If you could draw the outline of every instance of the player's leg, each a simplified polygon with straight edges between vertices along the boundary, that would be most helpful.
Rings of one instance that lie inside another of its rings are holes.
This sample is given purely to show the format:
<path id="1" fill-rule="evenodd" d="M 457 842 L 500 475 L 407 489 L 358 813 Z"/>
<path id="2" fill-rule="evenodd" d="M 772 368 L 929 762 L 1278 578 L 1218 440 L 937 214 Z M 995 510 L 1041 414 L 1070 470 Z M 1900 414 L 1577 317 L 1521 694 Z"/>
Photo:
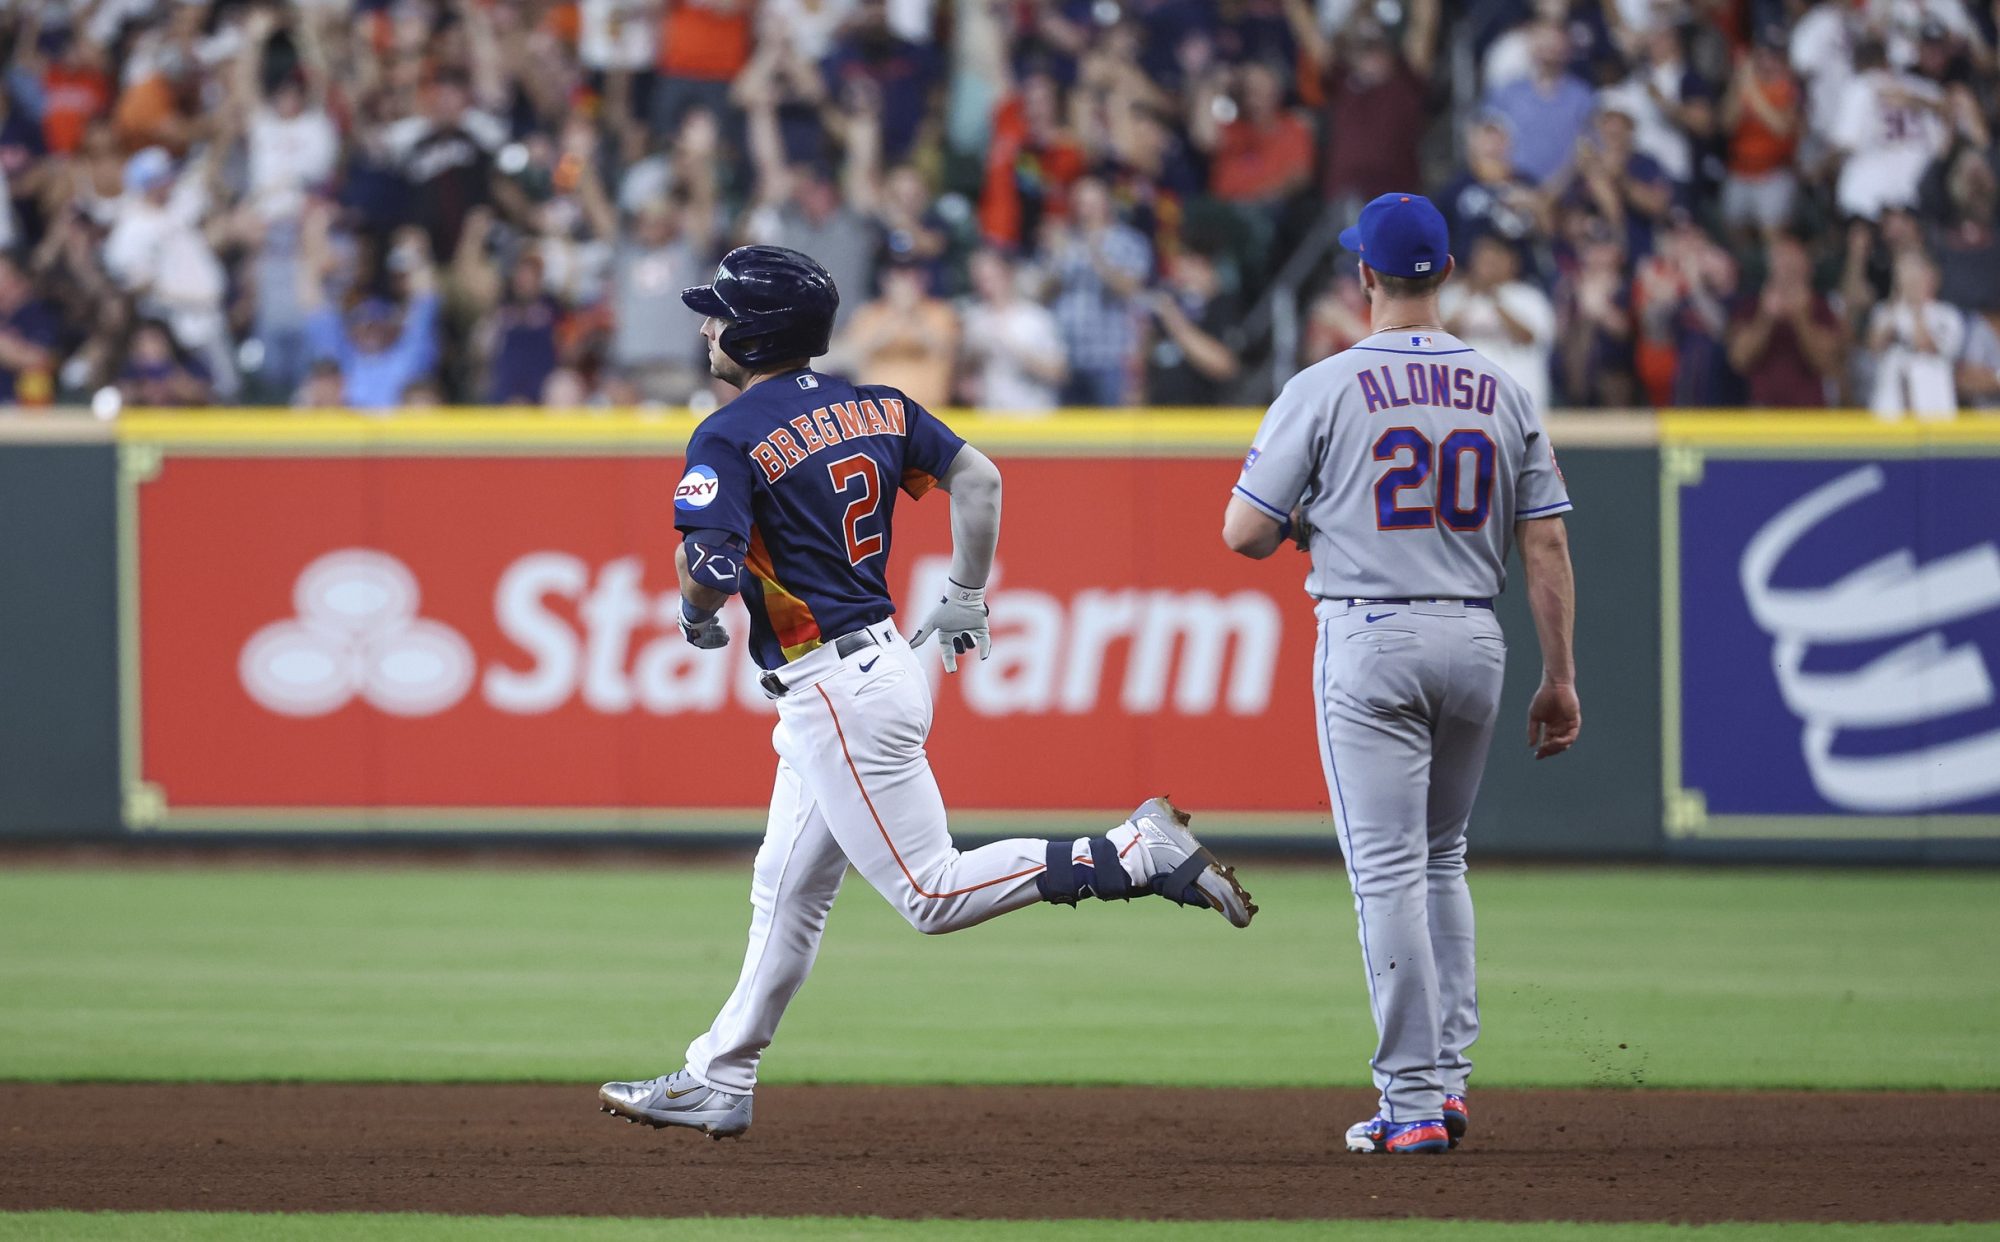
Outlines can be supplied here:
<path id="1" fill-rule="evenodd" d="M 765 837 L 752 872 L 752 917 L 748 948 L 737 985 L 709 1030 L 689 1045 L 683 1070 L 647 1080 L 605 1083 L 598 1093 L 603 1110 L 649 1126 L 696 1128 L 717 1137 L 743 1133 L 750 1125 L 757 1065 L 788 1004 L 811 969 L 828 912 L 846 870 L 845 857 L 806 794 L 796 772 L 780 761 Z"/>
<path id="2" fill-rule="evenodd" d="M 918 930 L 933 934 L 955 930 L 1042 900 L 1037 881 L 1046 864 L 1046 844 L 1040 840 L 1010 839 L 964 853 L 954 849 L 947 830 L 945 807 L 912 722 L 884 714 L 916 708 L 898 687 L 878 687 L 873 701 L 855 698 L 844 685 L 821 683 L 805 690 L 796 706 L 782 708 L 792 743 L 789 753 L 819 800 L 831 832 L 850 863 Z"/>
<path id="3" fill-rule="evenodd" d="M 1464 1096 L 1472 1066 L 1466 1052 L 1479 1035 L 1476 979 L 1474 910 L 1466 875 L 1466 832 L 1495 727 L 1505 658 L 1505 642 L 1491 613 L 1469 612 L 1464 622 L 1474 632 L 1453 647 L 1449 686 L 1434 726 L 1429 803 L 1428 904 L 1433 955 L 1438 975 L 1441 1019 L 1438 1069 L 1444 1092 Z"/>
<path id="4" fill-rule="evenodd" d="M 1416 627 L 1427 619 L 1412 618 L 1366 626 L 1334 604 L 1323 606 L 1315 662 L 1320 741 L 1335 825 L 1353 889 L 1372 1012 L 1378 1032 L 1378 1047 L 1371 1063 L 1385 1121 L 1399 1123 L 1441 1118 L 1443 1094 L 1436 1068 L 1440 1017 L 1427 907 L 1426 785 L 1429 779 L 1431 744 L 1425 712 L 1425 640 Z"/>
<path id="5" fill-rule="evenodd" d="M 782 745 L 852 864 L 914 927 L 929 934 L 954 931 L 1043 900 L 1074 902 L 1079 896 L 1120 899 L 1158 891 L 1186 904 L 1213 904 L 1235 923 L 1247 923 L 1252 907 L 1224 871 L 1167 811 L 1145 807 L 1103 836 L 1070 840 L 1010 839 L 967 852 L 956 849 L 948 832 L 946 810 L 924 748 L 931 721 L 931 697 L 923 666 L 901 637 L 888 629 L 876 658 L 857 662 L 780 700 Z"/>
<path id="6" fill-rule="evenodd" d="M 751 892 L 752 917 L 747 951 L 736 986 L 708 1031 L 693 1041 L 686 1052 L 686 1068 L 700 1082 L 719 1090 L 746 1094 L 754 1088 L 758 1061 L 773 1037 L 786 1008 L 812 968 L 828 914 L 845 874 L 848 861 L 791 765 L 780 760 L 766 835 L 755 860 Z"/>

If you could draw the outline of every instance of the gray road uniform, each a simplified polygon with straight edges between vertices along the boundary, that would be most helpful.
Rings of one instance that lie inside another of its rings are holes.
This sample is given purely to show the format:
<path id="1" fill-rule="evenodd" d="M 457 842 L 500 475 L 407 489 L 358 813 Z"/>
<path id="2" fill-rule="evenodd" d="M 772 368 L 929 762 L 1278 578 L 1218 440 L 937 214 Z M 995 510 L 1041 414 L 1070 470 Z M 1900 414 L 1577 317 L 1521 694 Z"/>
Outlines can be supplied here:
<path id="1" fill-rule="evenodd" d="M 1506 647 L 1491 601 L 1505 586 L 1505 561 L 1517 519 L 1553 516 L 1572 508 L 1546 432 L 1523 388 L 1482 355 L 1440 330 L 1380 332 L 1292 378 L 1262 421 L 1234 494 L 1278 521 L 1299 505 L 1311 530 L 1307 592 L 1318 601 L 1314 683 L 1321 753 L 1335 824 L 1352 883 L 1378 1045 L 1372 1064 L 1384 1118 L 1394 1122 L 1439 1117 L 1444 1093 L 1463 1094 L 1471 1065 L 1465 1052 L 1478 1036 L 1472 904 L 1465 879 L 1466 828 L 1496 720 Z"/>

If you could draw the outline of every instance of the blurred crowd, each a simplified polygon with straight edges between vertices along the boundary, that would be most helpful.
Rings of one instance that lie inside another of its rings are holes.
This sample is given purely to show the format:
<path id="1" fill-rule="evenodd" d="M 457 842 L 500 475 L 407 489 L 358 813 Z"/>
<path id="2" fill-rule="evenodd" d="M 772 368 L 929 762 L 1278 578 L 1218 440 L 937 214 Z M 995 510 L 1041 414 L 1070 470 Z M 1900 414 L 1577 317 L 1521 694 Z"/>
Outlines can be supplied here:
<path id="1" fill-rule="evenodd" d="M 1259 404 L 1282 375 L 1350 345 L 1368 331 L 1353 259 L 1329 240 L 1376 193 L 1422 187 L 1449 218 L 1459 270 L 1444 299 L 1445 326 L 1490 354 L 1554 407 L 1854 406 L 1936 415 L 2000 400 L 2000 158 L 1996 151 L 1995 0 L 298 0 L 0 0 L 0 403 L 79 403 L 112 388 L 127 405 L 271 404 L 384 410 L 445 404 L 704 405 L 728 394 L 707 377 L 697 320 L 678 300 L 732 244 L 795 246 L 826 263 L 843 294 L 830 368 L 903 388 L 923 403 L 1028 412 L 1068 406 Z"/>

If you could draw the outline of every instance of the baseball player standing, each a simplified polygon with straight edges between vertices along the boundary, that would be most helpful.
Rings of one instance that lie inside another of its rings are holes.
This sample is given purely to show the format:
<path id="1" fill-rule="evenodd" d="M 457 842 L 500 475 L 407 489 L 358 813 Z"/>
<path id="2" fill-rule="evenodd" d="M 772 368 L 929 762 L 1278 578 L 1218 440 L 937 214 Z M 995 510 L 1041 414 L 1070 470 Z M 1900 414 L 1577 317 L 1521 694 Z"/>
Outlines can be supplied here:
<path id="1" fill-rule="evenodd" d="M 1453 271 L 1445 220 L 1418 194 L 1387 194 L 1370 202 L 1340 242 L 1359 254 L 1375 334 L 1295 376 L 1268 410 L 1227 506 L 1223 539 L 1238 553 L 1263 559 L 1290 538 L 1311 552 L 1306 591 L 1318 601 L 1314 691 L 1330 803 L 1353 891 L 1378 1046 L 1371 1063 L 1381 1102 L 1378 1115 L 1347 1130 L 1346 1145 L 1356 1152 L 1437 1153 L 1456 1145 L 1466 1130 L 1467 1049 L 1478 1036 L 1473 911 L 1465 875 L 1466 830 L 1496 719 L 1506 647 L 1491 601 L 1503 589 L 1508 544 L 1518 542 L 1545 667 L 1529 712 L 1529 741 L 1539 759 L 1572 746 L 1581 727 L 1572 649 L 1573 583 L 1563 514 L 1572 507 L 1540 416 L 1518 382 L 1441 327 L 1437 292 Z"/>
<path id="2" fill-rule="evenodd" d="M 1224 867 L 1186 829 L 1187 817 L 1159 797 L 1102 836 L 1054 841 L 1015 838 L 963 853 L 954 848 L 924 746 L 933 718 L 929 678 L 912 649 L 936 634 L 947 671 L 974 649 L 985 659 L 990 645 L 984 591 L 997 542 L 1002 478 L 995 464 L 895 388 L 850 384 L 808 366 L 827 346 L 839 295 L 825 269 L 801 252 L 750 245 L 725 255 L 712 284 L 683 292 L 685 303 L 703 315 L 712 373 L 743 391 L 697 427 L 675 497 L 682 632 L 697 648 L 720 648 L 730 640 L 717 611 L 740 592 L 750 615 L 749 643 L 779 717 L 773 741 L 779 760 L 765 838 L 754 864 L 749 945 L 738 983 L 710 1029 L 689 1045 L 684 1069 L 653 1080 L 605 1083 L 598 1094 L 604 1111 L 656 1126 L 685 1126 L 722 1138 L 748 1129 L 758 1061 L 815 958 L 827 914 L 850 863 L 920 932 L 948 933 L 1038 902 L 1073 905 L 1083 896 L 1116 901 L 1147 894 L 1218 911 L 1235 926 L 1247 926 L 1256 908 Z M 935 488 L 949 495 L 954 549 L 947 591 L 908 643 L 894 626 L 886 573 L 897 488 L 915 500 Z"/>

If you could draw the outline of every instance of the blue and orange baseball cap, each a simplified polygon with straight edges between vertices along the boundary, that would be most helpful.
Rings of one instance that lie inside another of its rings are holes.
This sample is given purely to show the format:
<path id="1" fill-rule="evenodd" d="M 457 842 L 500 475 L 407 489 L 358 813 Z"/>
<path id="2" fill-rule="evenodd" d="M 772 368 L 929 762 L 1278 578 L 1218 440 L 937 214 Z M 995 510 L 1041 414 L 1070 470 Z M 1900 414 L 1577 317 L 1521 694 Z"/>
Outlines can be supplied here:
<path id="1" fill-rule="evenodd" d="M 1356 225 L 1340 232 L 1339 241 L 1344 248 L 1359 253 L 1367 266 L 1386 274 L 1408 278 L 1421 278 L 1442 271 L 1450 256 L 1448 230 L 1444 217 L 1430 200 L 1422 195 L 1391 192 L 1375 198 L 1363 207 Z"/>

